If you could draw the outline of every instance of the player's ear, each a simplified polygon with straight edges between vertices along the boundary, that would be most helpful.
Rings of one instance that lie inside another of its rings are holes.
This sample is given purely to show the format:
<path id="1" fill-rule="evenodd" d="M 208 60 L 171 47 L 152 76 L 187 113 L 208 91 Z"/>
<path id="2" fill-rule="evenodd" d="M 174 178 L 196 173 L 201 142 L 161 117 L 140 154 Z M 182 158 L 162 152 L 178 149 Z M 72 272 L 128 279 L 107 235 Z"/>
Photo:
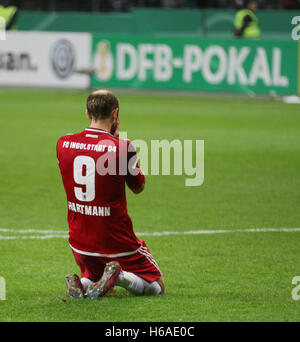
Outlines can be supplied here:
<path id="1" fill-rule="evenodd" d="M 115 108 L 112 112 L 112 117 L 113 121 L 116 121 L 119 115 L 119 108 Z"/>
<path id="2" fill-rule="evenodd" d="M 90 115 L 89 114 L 87 109 L 86 111 L 86 115 L 89 121 L 91 121 L 92 120 Z"/>

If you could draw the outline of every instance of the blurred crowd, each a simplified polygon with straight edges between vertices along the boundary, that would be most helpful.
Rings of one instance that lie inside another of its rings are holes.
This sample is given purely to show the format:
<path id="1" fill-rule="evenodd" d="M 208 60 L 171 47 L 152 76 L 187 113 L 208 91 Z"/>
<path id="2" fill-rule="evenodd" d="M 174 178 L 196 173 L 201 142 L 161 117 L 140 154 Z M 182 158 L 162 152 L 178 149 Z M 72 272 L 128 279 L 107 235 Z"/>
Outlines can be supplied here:
<path id="1" fill-rule="evenodd" d="M 218 8 L 222 9 L 226 8 L 230 9 L 242 6 L 246 0 L 88 0 L 84 1 L 80 0 L 46 0 L 42 1 L 36 0 L 0 0 L 0 5 L 7 6 L 16 6 L 22 10 L 62 11 L 121 11 L 129 11 L 133 7 L 144 7 L 167 8 Z M 300 9 L 300 0 L 259 0 L 259 9 L 276 9 L 280 10 L 289 9 Z"/>

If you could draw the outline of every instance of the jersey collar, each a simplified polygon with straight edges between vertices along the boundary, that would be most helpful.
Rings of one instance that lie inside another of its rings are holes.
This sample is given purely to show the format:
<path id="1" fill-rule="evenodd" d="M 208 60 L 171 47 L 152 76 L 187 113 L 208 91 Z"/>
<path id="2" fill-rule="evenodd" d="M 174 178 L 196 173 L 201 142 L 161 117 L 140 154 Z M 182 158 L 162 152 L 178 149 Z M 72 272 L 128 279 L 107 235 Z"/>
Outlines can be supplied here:
<path id="1" fill-rule="evenodd" d="M 110 135 L 114 137 L 112 134 L 102 129 L 94 128 L 86 128 L 85 131 L 95 132 L 100 133 L 105 133 Z"/>

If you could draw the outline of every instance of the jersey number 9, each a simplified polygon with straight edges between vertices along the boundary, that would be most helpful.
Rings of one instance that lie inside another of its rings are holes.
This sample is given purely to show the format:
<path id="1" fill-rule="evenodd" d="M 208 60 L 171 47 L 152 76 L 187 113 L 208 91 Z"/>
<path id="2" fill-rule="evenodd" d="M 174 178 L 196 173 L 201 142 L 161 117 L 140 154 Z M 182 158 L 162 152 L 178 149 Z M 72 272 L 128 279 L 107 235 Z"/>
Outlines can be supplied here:
<path id="1" fill-rule="evenodd" d="M 93 158 L 86 156 L 78 156 L 74 159 L 73 168 L 74 182 L 82 187 L 74 187 L 74 191 L 76 198 L 80 201 L 89 202 L 95 200 L 95 162 Z"/>

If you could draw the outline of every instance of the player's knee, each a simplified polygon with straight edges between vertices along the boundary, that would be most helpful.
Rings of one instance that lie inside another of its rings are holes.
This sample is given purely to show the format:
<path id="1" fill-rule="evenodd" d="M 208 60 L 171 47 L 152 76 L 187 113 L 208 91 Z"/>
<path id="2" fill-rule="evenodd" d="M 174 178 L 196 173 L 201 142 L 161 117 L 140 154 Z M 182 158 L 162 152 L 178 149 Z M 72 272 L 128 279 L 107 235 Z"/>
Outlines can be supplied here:
<path id="1" fill-rule="evenodd" d="M 149 296 L 158 295 L 163 293 L 163 287 L 159 281 L 154 281 L 150 283 L 148 283 L 147 287 L 145 287 L 143 295 Z"/>

